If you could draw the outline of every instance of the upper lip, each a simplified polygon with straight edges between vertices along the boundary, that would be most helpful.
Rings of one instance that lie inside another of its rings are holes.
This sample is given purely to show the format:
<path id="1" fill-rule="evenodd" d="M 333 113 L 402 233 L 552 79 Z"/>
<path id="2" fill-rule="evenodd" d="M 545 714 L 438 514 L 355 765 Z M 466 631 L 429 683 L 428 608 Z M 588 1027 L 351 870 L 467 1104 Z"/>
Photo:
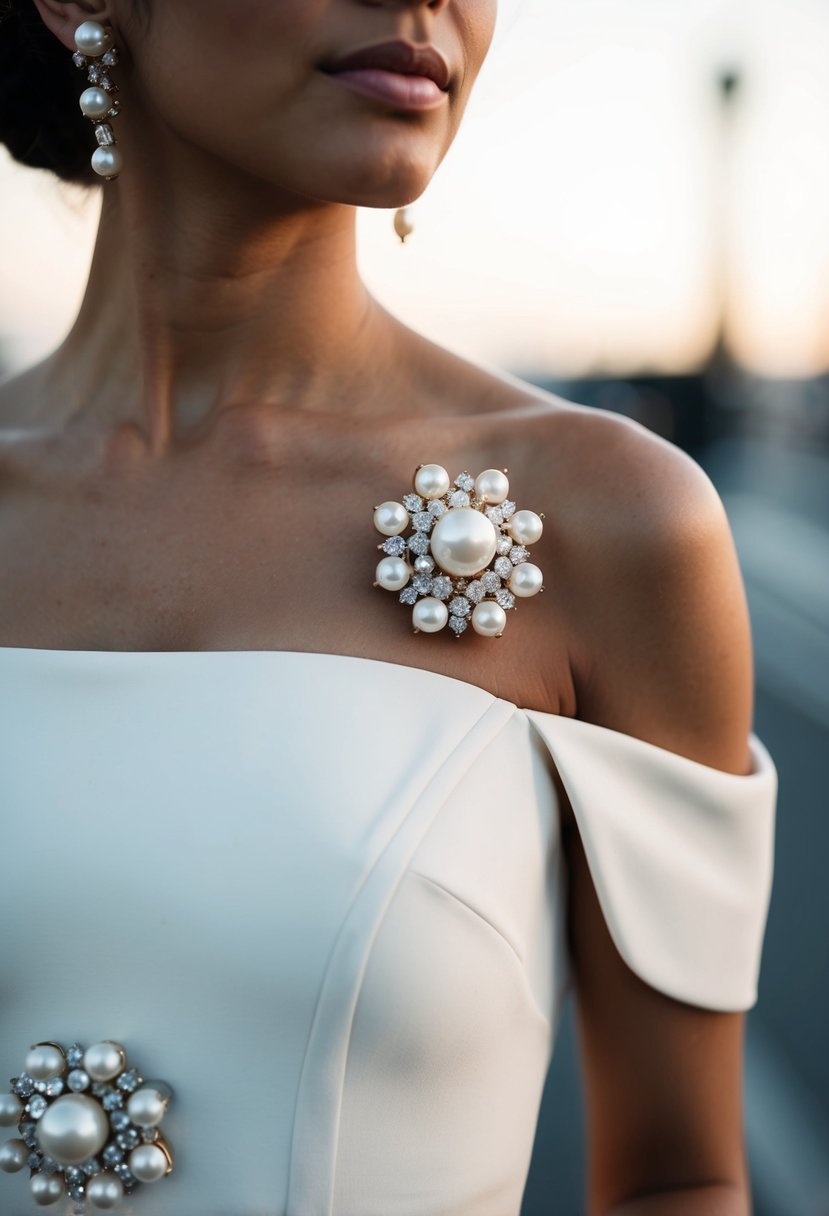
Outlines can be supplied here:
<path id="1" fill-rule="evenodd" d="M 451 76 L 449 67 L 443 55 L 432 44 L 418 45 L 401 40 L 393 40 L 367 46 L 335 59 L 329 60 L 321 66 L 326 72 L 336 72 L 360 68 L 378 68 L 405 74 L 424 76 L 433 79 L 441 90 L 448 90 Z"/>

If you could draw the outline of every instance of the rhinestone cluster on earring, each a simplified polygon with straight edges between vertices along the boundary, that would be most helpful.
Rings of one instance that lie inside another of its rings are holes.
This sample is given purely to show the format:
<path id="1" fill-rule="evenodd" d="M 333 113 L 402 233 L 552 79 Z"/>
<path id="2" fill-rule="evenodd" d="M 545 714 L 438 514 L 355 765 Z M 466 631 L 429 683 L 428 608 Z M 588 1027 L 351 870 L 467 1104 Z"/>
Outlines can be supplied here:
<path id="1" fill-rule="evenodd" d="M 95 124 L 95 133 L 98 145 L 91 157 L 91 165 L 95 173 L 107 180 L 116 179 L 122 168 L 122 154 L 117 146 L 111 123 L 103 120 L 116 118 L 120 111 L 120 104 L 116 97 L 118 87 L 111 78 L 110 69 L 118 63 L 118 53 L 113 44 L 112 29 L 89 19 L 76 27 L 74 37 L 77 50 L 73 55 L 73 61 L 78 68 L 87 70 L 89 85 L 80 96 L 79 102 L 82 113 Z"/>
<path id="2" fill-rule="evenodd" d="M 68 1197 L 75 1202 L 75 1212 L 84 1212 L 86 1200 L 96 1210 L 116 1209 L 125 1195 L 131 1195 L 140 1184 L 158 1181 L 173 1170 L 172 1150 L 158 1129 L 173 1092 L 165 1082 L 145 1080 L 134 1067 L 128 1067 L 125 1050 L 118 1042 L 102 1041 L 85 1048 L 77 1042 L 65 1049 L 57 1042 L 34 1043 L 26 1056 L 24 1070 L 11 1080 L 11 1092 L 0 1093 L 0 1127 L 17 1126 L 20 1138 L 7 1140 L 0 1148 L 0 1168 L 11 1174 L 28 1167 L 30 1194 L 36 1206 L 50 1206 Z"/>
<path id="3" fill-rule="evenodd" d="M 374 586 L 399 592 L 399 601 L 412 607 L 413 632 L 436 633 L 448 625 L 458 638 L 470 626 L 481 636 L 500 637 L 506 625 L 506 612 L 515 607 L 516 599 L 529 597 L 543 590 L 541 569 L 529 561 L 528 546 L 541 538 L 544 514 L 516 509 L 516 503 L 508 498 L 510 488 L 505 469 L 486 469 L 475 478 L 465 471 L 457 475 L 452 486 L 447 470 L 438 464 L 422 464 L 414 471 L 413 490 L 398 501 L 386 501 L 374 508 L 374 527 L 388 539 L 377 546 L 385 554 L 376 567 Z M 402 535 L 410 528 L 415 530 L 406 538 Z"/>

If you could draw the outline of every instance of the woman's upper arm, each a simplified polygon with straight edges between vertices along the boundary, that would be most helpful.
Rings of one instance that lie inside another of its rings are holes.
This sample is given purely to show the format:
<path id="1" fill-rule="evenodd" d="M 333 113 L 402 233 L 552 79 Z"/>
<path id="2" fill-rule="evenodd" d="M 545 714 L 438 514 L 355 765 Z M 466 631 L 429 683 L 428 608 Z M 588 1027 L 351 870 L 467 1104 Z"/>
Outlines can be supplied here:
<path id="1" fill-rule="evenodd" d="M 748 739 L 753 711 L 753 668 L 750 629 L 743 585 L 727 519 L 718 495 L 702 470 L 679 450 L 625 429 L 619 436 L 620 446 L 633 445 L 622 465 L 636 466 L 621 503 L 607 495 L 605 536 L 587 563 L 580 631 L 584 666 L 577 681 L 579 718 L 648 742 L 733 775 L 749 773 Z M 637 1194 L 664 1188 L 716 1183 L 745 1184 L 742 1109 L 742 1042 L 744 1013 L 705 1008 L 680 1001 L 649 985 L 624 962 L 612 939 L 598 899 L 576 820 L 570 810 L 563 839 L 569 874 L 568 928 L 574 971 L 574 995 L 588 1119 L 589 1212 L 599 1214 Z"/>

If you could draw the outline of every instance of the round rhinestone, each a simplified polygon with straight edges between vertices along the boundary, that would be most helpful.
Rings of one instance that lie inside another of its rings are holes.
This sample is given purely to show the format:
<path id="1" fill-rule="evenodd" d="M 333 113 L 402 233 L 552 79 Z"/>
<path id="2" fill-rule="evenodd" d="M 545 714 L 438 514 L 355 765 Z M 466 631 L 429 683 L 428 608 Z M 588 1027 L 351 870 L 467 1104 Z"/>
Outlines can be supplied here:
<path id="1" fill-rule="evenodd" d="M 130 1171 L 127 1162 L 121 1162 L 114 1167 L 114 1171 L 121 1179 L 125 1187 L 129 1189 L 135 1186 L 137 1181 Z"/>
<path id="2" fill-rule="evenodd" d="M 35 1087 L 34 1080 L 25 1072 L 18 1077 L 13 1079 L 12 1084 L 14 1092 L 20 1097 L 29 1098 L 35 1091 Z"/>
<path id="3" fill-rule="evenodd" d="M 119 1076 L 116 1082 L 117 1087 L 122 1090 L 129 1092 L 133 1092 L 141 1083 L 141 1077 L 135 1069 L 130 1069 Z"/>

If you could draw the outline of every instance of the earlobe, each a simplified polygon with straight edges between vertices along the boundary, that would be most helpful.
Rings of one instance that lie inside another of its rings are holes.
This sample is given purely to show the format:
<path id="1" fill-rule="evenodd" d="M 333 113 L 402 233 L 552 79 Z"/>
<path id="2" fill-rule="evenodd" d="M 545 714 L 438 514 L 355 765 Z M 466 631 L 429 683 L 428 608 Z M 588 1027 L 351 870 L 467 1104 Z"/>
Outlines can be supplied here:
<path id="1" fill-rule="evenodd" d="M 94 20 L 106 25 L 109 20 L 108 7 L 97 0 L 74 0 L 70 3 L 64 3 L 60 0 L 30 0 L 37 10 L 45 25 L 67 50 L 75 52 L 74 30 L 86 20 Z"/>

